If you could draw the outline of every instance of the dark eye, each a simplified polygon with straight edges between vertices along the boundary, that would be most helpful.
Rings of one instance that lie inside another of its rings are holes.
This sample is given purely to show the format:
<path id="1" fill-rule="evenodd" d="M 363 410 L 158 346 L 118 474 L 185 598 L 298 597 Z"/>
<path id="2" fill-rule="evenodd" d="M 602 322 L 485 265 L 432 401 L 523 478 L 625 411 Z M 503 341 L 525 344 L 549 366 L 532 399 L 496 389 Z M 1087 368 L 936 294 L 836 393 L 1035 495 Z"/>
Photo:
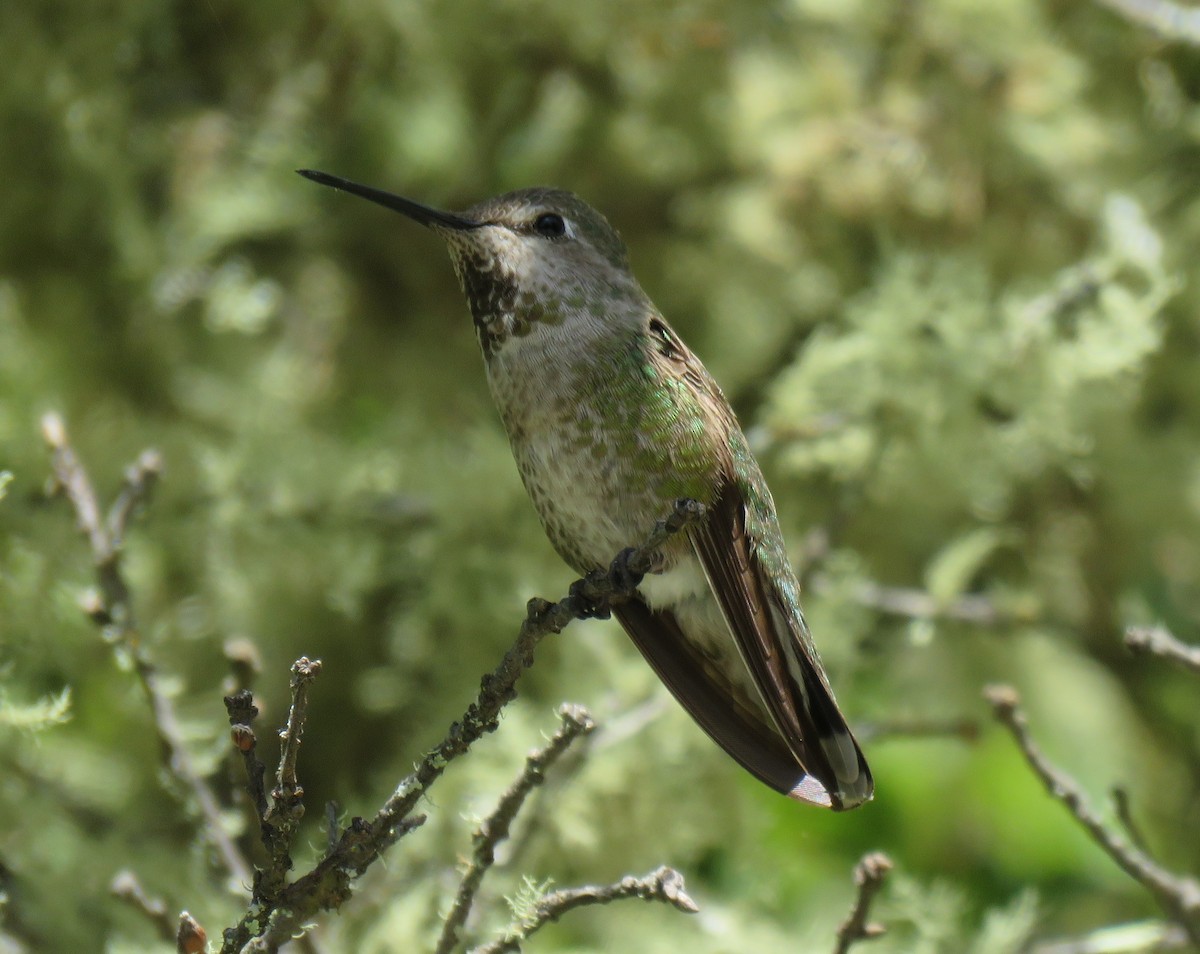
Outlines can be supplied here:
<path id="1" fill-rule="evenodd" d="M 555 238 L 563 236 L 566 231 L 566 223 L 562 216 L 551 212 L 547 212 L 539 215 L 533 223 L 533 228 L 536 233 L 547 238 Z"/>

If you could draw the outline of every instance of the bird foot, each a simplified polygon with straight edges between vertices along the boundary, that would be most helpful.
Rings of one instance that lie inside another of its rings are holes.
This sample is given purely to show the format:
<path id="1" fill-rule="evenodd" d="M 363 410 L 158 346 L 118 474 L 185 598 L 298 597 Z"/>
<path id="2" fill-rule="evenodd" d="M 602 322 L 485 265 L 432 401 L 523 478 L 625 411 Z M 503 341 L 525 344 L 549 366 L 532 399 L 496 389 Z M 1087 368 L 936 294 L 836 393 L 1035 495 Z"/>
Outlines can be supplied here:
<path id="1" fill-rule="evenodd" d="M 590 591 L 606 576 L 596 570 L 583 579 L 577 580 L 569 587 L 569 595 L 575 604 L 578 619 L 608 619 L 611 615 L 607 597 L 597 600 Z"/>
<path id="2" fill-rule="evenodd" d="M 610 568 L 610 578 L 618 590 L 625 594 L 632 594 L 642 582 L 645 574 L 633 570 L 629 565 L 630 558 L 637 552 L 634 548 L 626 548 L 619 553 L 613 561 Z"/>

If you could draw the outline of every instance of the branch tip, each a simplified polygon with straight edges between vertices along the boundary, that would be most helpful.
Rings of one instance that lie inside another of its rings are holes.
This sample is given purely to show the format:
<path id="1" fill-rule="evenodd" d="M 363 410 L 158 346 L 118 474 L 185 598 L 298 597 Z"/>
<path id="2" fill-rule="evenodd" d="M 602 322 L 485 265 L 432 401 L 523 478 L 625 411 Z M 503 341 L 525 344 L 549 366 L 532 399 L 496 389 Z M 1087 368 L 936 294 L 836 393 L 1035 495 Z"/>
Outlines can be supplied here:
<path id="1" fill-rule="evenodd" d="M 997 713 L 1010 713 L 1016 711 L 1020 703 L 1020 698 L 1016 689 L 1010 685 L 1004 684 L 993 684 L 985 687 L 983 691 L 984 697 Z"/>
<path id="2" fill-rule="evenodd" d="M 66 432 L 64 420 L 57 412 L 48 412 L 42 416 L 40 424 L 43 438 L 49 448 L 53 451 L 61 450 L 66 444 Z"/>
<path id="3" fill-rule="evenodd" d="M 698 913 L 700 909 L 697 903 L 687 894 L 684 876 L 676 869 L 664 866 L 656 872 L 659 890 L 663 898 L 679 910 L 688 913 Z"/>
<path id="4" fill-rule="evenodd" d="M 1126 646 L 1133 652 L 1153 655 L 1168 659 L 1195 673 L 1200 674 L 1200 647 L 1187 644 L 1178 639 L 1164 627 L 1159 626 L 1151 627 L 1129 627 L 1126 631 L 1124 641 Z"/>
<path id="5" fill-rule="evenodd" d="M 558 714 L 561 720 L 574 726 L 582 733 L 590 733 L 595 729 L 596 725 L 586 707 L 578 704 L 565 703 L 558 709 Z"/>
<path id="6" fill-rule="evenodd" d="M 110 884 L 109 891 L 116 898 L 128 904 L 145 916 L 154 926 L 161 940 L 168 942 L 175 940 L 175 926 L 169 914 L 166 902 L 160 898 L 150 896 L 136 875 L 127 868 L 117 873 Z"/>
<path id="7" fill-rule="evenodd" d="M 322 662 L 320 659 L 310 660 L 306 657 L 301 657 L 292 664 L 291 671 L 297 681 L 308 683 L 315 679 L 320 674 L 322 667 Z"/>
<path id="8" fill-rule="evenodd" d="M 854 880 L 857 890 L 855 902 L 848 916 L 838 929 L 834 954 L 846 954 L 857 941 L 874 939 L 885 933 L 887 929 L 882 925 L 868 921 L 870 908 L 886 877 L 893 867 L 891 859 L 882 852 L 873 852 L 864 856 L 855 867 Z"/>

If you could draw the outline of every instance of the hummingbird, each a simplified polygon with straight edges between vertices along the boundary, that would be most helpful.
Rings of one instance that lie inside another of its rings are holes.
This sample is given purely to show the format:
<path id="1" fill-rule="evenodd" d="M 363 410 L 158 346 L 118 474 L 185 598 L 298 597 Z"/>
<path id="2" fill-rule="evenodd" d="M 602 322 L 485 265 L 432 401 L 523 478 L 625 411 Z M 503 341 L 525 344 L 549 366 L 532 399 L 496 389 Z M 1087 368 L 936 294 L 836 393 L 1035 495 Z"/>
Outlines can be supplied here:
<path id="1" fill-rule="evenodd" d="M 604 217 L 572 192 L 547 187 L 525 188 L 482 201 L 461 213 L 438 210 L 394 194 L 318 171 L 297 170 L 312 181 L 370 200 L 433 230 L 445 240 L 477 332 L 490 388 L 526 489 L 554 550 L 580 575 L 608 567 L 614 555 L 638 540 L 683 497 L 705 505 L 704 516 L 664 544 L 658 566 L 613 613 L 659 678 L 700 727 L 737 762 L 764 783 L 797 801 L 843 811 L 871 800 L 874 785 L 868 765 L 834 697 L 802 612 L 798 580 L 788 560 L 772 496 L 730 405 L 715 380 L 655 307 L 634 276 L 623 241 Z"/>

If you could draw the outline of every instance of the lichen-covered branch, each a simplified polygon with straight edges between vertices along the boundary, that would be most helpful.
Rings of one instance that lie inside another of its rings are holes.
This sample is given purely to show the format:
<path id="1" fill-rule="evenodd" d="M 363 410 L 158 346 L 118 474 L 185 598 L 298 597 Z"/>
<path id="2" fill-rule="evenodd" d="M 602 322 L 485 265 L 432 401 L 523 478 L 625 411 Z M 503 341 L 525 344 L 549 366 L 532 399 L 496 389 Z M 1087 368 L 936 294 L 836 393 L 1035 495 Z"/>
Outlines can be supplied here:
<path id="1" fill-rule="evenodd" d="M 653 569 L 663 543 L 702 515 L 704 507 L 694 500 L 680 500 L 671 516 L 659 522 L 643 546 L 625 551 L 614 559 L 608 570 L 591 574 L 572 585 L 568 596 L 553 604 L 536 597 L 528 602 L 527 615 L 514 646 L 506 653 L 499 666 L 482 680 L 479 694 L 460 722 L 453 724 L 447 738 L 424 758 L 413 773 L 403 780 L 372 822 L 372 828 L 386 829 L 389 824 L 411 812 L 426 790 L 442 773 L 451 760 L 464 753 L 473 742 L 496 728 L 500 711 L 516 696 L 515 685 L 523 671 L 532 664 L 534 649 L 546 635 L 559 632 L 573 620 L 606 615 L 609 605 L 633 595 L 643 575 Z"/>
<path id="2" fill-rule="evenodd" d="M 276 786 L 271 793 L 269 808 L 262 820 L 264 832 L 271 832 L 267 842 L 271 855 L 271 864 L 256 887 L 259 898 L 276 899 L 285 887 L 287 873 L 292 869 L 291 847 L 304 812 L 303 791 L 296 774 L 296 765 L 307 713 L 309 687 L 321 671 L 321 661 L 301 657 L 292 665 L 291 700 L 287 722 L 281 734 L 282 746 Z"/>
<path id="3" fill-rule="evenodd" d="M 866 580 L 853 587 L 848 595 L 854 603 L 887 615 L 920 620 L 942 620 L 982 626 L 1002 626 L 1027 621 L 1031 614 L 1019 607 L 1001 606 L 989 597 L 981 594 L 965 594 L 949 601 L 941 601 L 922 589 L 886 586 Z M 810 589 L 817 594 L 830 593 L 834 588 L 832 581 L 822 572 L 811 576 Z"/>
<path id="4" fill-rule="evenodd" d="M 545 893 L 533 903 L 530 912 L 517 924 L 512 926 L 502 938 L 473 949 L 471 954 L 509 954 L 520 951 L 522 943 L 547 924 L 556 921 L 568 912 L 578 907 L 608 904 L 615 901 L 633 898 L 666 903 L 685 913 L 695 913 L 700 909 L 686 892 L 683 876 L 675 869 L 663 866 L 643 877 L 628 876 L 612 884 L 601 886 L 586 886 Z"/>
<path id="5" fill-rule="evenodd" d="M 856 866 L 854 875 L 857 893 L 853 908 L 837 932 L 834 954 L 846 954 L 857 941 L 873 939 L 882 935 L 886 930 L 882 925 L 868 921 L 871 906 L 893 864 L 888 856 L 881 852 L 874 852 L 864 856 Z"/>
<path id="6" fill-rule="evenodd" d="M 297 778 L 296 765 L 306 719 L 309 688 L 321 670 L 321 661 L 301 657 L 292 665 L 291 698 L 287 723 L 280 735 L 282 744 L 276 784 L 268 800 L 264 785 L 265 765 L 257 756 L 257 739 L 252 725 L 258 713 L 250 692 L 242 691 L 225 699 L 234 745 L 242 753 L 247 773 L 248 787 L 258 819 L 261 839 L 269 858 L 266 868 L 256 871 L 253 887 L 251 910 L 269 913 L 274 910 L 293 866 L 291 852 L 297 830 L 304 814 L 303 789 Z M 239 937 L 231 939 L 231 943 L 249 941 L 253 935 L 247 924 Z"/>
<path id="7" fill-rule="evenodd" d="M 1195 673 L 1200 674 L 1200 647 L 1190 645 L 1179 640 L 1163 627 L 1130 627 L 1125 634 L 1125 644 L 1131 651 L 1159 656 L 1174 662 Z"/>
<path id="8" fill-rule="evenodd" d="M 466 921 L 483 878 L 494 863 L 496 847 L 508 837 L 511 825 L 531 792 L 545 780 L 546 774 L 576 739 L 591 732 L 595 725 L 587 711 L 581 706 L 565 705 L 559 711 L 561 725 L 548 745 L 529 754 L 519 777 L 502 796 L 495 810 L 483 821 L 474 834 L 472 857 L 468 863 L 452 906 L 443 923 L 443 928 L 435 954 L 450 954 L 459 943 L 459 933 Z"/>
<path id="9" fill-rule="evenodd" d="M 272 793 L 278 810 L 281 803 L 289 804 L 302 797 L 302 791 L 297 779 L 296 766 L 307 714 L 309 688 L 321 671 L 322 665 L 321 660 L 310 660 L 306 657 L 301 657 L 292 665 L 291 698 L 287 723 L 281 735 L 282 742 L 280 763 L 277 775 L 278 788 Z"/>
<path id="10" fill-rule="evenodd" d="M 380 856 L 381 852 L 424 822 L 424 816 L 413 814 L 420 801 L 453 760 L 465 754 L 475 742 L 498 727 L 501 710 L 516 697 L 516 682 L 533 661 L 534 650 L 546 635 L 559 632 L 573 620 L 606 615 L 612 605 L 633 595 L 644 574 L 655 568 L 661 544 L 704 514 L 704 506 L 693 500 L 679 500 L 670 516 L 659 522 L 643 545 L 619 553 L 607 570 L 594 572 L 571 586 L 569 595 L 554 604 L 538 598 L 529 600 L 526 617 L 516 641 L 493 671 L 483 677 L 477 698 L 434 749 L 427 753 L 371 819 L 353 818 L 313 869 L 284 888 L 272 905 L 253 905 L 237 926 L 226 931 L 222 954 L 275 950 L 321 910 L 336 909 L 350 894 L 352 883 Z"/>
<path id="11" fill-rule="evenodd" d="M 121 570 L 121 555 L 128 524 L 139 505 L 147 500 L 161 471 L 161 460 L 156 451 L 144 451 L 126 473 L 122 488 L 105 518 L 89 475 L 70 444 L 64 422 L 57 414 L 46 414 L 41 421 L 42 435 L 50 451 L 56 490 L 65 495 L 74 509 L 80 530 L 88 540 L 96 570 L 99 590 L 87 599 L 85 609 L 116 647 L 133 662 L 134 668 L 151 707 L 154 727 L 162 748 L 167 769 L 189 794 L 203 819 L 202 833 L 214 848 L 234 881 L 245 882 L 251 878 L 249 867 L 226 830 L 218 801 L 194 764 L 185 744 L 173 702 L 163 684 L 159 670 L 142 644 L 136 623 L 131 592 Z"/>
<path id="12" fill-rule="evenodd" d="M 1119 834 L 1106 827 L 1091 808 L 1082 790 L 1072 778 L 1049 762 L 1030 734 L 1027 720 L 1019 705 L 1019 696 L 1011 686 L 990 686 L 985 691 L 985 696 L 999 721 L 1009 730 L 1027 762 L 1054 798 L 1061 802 L 1098 845 L 1128 874 L 1148 889 L 1165 911 L 1189 936 L 1193 944 L 1200 945 L 1200 882 L 1188 877 L 1177 875 L 1165 869 Z"/>

